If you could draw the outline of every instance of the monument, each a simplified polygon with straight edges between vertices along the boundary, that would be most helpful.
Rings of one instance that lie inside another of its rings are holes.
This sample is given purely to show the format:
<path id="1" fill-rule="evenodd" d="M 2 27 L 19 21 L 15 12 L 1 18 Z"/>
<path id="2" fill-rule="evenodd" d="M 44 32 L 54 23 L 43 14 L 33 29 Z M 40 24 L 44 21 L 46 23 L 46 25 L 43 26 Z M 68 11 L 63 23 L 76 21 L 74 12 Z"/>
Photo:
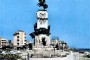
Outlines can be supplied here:
<path id="1" fill-rule="evenodd" d="M 48 13 L 46 9 L 48 8 L 48 6 L 45 1 L 46 0 L 39 0 L 39 3 L 37 4 L 39 7 L 43 7 L 39 9 L 36 14 L 37 14 L 37 21 L 34 26 L 34 33 L 33 31 L 30 35 L 33 39 L 34 37 L 34 45 L 38 47 L 43 46 L 50 46 L 50 42 L 51 44 L 50 39 L 51 41 L 50 36 L 50 26 L 48 24 Z"/>
<path id="2" fill-rule="evenodd" d="M 31 46 L 30 44 L 31 48 L 32 47 L 31 53 L 29 54 L 31 54 L 31 58 L 36 58 L 36 57 L 40 58 L 47 57 L 47 58 L 52 57 L 57 57 L 61 56 L 60 53 L 61 52 L 63 51 L 58 49 L 61 47 L 62 43 L 59 43 L 61 42 L 56 40 L 54 41 L 55 42 L 51 41 L 51 36 L 50 38 L 51 34 L 50 31 L 50 27 L 48 23 L 48 14 L 47 10 L 48 6 L 45 1 L 46 0 L 39 0 L 39 3 L 37 4 L 39 7 L 43 7 L 39 9 L 38 10 L 36 14 L 37 16 L 37 21 L 34 25 L 34 33 L 33 31 L 30 35 L 34 40 L 34 45 Z M 66 54 L 63 55 L 66 56 Z"/>

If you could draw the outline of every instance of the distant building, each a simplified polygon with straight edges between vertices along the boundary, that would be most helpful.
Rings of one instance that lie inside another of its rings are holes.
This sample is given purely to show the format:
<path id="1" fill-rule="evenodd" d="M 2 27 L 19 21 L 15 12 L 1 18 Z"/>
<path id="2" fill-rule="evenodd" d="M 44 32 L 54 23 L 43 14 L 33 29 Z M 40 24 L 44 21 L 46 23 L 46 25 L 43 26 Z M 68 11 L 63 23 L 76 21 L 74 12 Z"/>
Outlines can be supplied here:
<path id="1" fill-rule="evenodd" d="M 60 49 L 64 50 L 68 49 L 68 44 L 64 41 L 60 41 L 59 46 Z"/>
<path id="2" fill-rule="evenodd" d="M 12 40 L 8 40 L 7 42 L 7 46 L 13 47 L 13 45 Z"/>
<path id="3" fill-rule="evenodd" d="M 60 41 L 56 39 L 54 40 L 52 40 L 51 43 L 52 44 L 56 45 L 60 43 Z"/>
<path id="4" fill-rule="evenodd" d="M 7 45 L 7 43 L 6 39 L 2 38 L 0 38 L 0 46 L 1 48 Z"/>
<path id="5" fill-rule="evenodd" d="M 14 39 L 13 44 L 15 47 L 21 47 L 26 44 L 26 33 L 24 31 L 20 30 L 19 30 L 12 35 L 14 35 Z"/>
<path id="6" fill-rule="evenodd" d="M 59 49 L 67 49 L 68 47 L 67 43 L 58 39 L 53 39 L 51 42 L 52 45 Z"/>

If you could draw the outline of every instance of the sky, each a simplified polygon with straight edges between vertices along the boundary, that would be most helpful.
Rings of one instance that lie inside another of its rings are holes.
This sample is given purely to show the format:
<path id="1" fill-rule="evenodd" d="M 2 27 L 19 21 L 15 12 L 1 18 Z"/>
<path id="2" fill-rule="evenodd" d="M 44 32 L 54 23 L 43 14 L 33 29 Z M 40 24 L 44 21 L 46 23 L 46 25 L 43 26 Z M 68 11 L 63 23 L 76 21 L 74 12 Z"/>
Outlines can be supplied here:
<path id="1" fill-rule="evenodd" d="M 48 8 L 47 10 L 49 15 L 48 22 L 49 20 L 49 25 L 51 25 L 51 31 L 50 29 L 51 34 L 51 38 L 55 36 L 59 36 L 59 39 L 64 41 L 68 43 L 69 47 L 78 48 L 90 48 L 90 0 L 46 0 L 47 5 L 48 3 Z M 36 14 L 36 13 L 39 8 L 37 5 L 38 1 L 39 0 L 0 0 L 0 37 L 3 37 L 8 40 L 11 39 L 13 42 L 13 34 L 18 30 L 23 30 L 27 35 L 27 39 L 28 41 L 33 40 L 33 39 L 28 35 L 34 31 L 34 28 L 33 27 L 36 21 L 37 21 Z"/>

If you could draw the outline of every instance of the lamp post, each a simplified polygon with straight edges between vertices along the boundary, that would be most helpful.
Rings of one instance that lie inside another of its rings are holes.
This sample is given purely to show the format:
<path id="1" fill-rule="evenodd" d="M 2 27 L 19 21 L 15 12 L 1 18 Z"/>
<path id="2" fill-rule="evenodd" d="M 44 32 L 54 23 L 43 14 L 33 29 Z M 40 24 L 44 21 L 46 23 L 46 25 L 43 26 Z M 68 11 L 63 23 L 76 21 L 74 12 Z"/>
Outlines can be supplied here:
<path id="1" fill-rule="evenodd" d="M 27 60 L 29 60 L 29 53 L 27 53 Z"/>

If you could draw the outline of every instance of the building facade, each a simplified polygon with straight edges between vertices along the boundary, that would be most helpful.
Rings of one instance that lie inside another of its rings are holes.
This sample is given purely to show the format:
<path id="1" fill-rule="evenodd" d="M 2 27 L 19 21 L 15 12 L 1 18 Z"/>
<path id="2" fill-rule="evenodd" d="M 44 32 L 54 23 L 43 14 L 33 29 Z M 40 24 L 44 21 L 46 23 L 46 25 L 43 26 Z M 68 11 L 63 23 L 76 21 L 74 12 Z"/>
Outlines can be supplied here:
<path id="1" fill-rule="evenodd" d="M 15 47 L 21 47 L 26 44 L 26 33 L 24 31 L 20 30 L 19 30 L 12 35 L 14 35 L 14 39 L 13 44 Z"/>
<path id="2" fill-rule="evenodd" d="M 55 40 L 51 40 L 51 44 L 54 46 L 59 49 L 68 49 L 68 46 L 66 42 L 58 39 L 53 39 Z"/>
<path id="3" fill-rule="evenodd" d="M 1 48 L 7 45 L 7 43 L 6 39 L 2 38 L 0 38 L 0 46 Z"/>

